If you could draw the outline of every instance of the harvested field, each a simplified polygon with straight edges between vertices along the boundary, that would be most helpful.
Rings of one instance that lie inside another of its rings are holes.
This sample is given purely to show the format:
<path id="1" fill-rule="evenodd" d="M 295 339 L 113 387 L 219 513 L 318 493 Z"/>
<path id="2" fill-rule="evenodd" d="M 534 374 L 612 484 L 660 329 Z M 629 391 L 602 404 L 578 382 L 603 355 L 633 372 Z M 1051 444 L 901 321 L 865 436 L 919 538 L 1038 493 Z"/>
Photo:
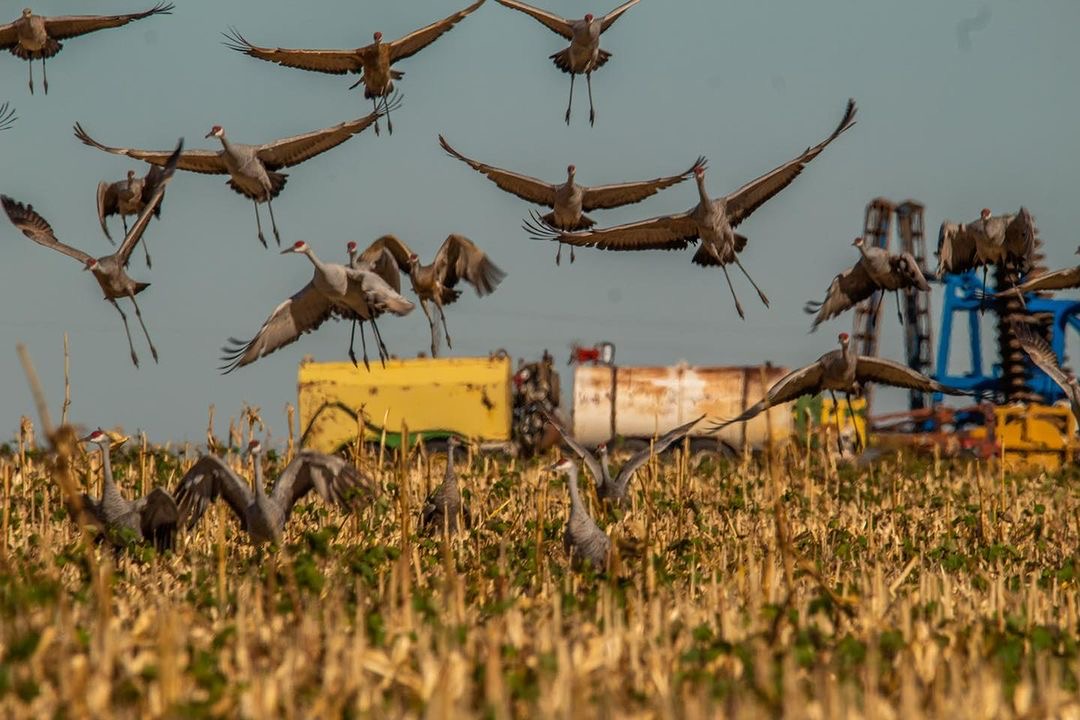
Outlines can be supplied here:
<path id="1" fill-rule="evenodd" d="M 427 491 L 442 478 L 440 460 L 414 452 L 406 465 L 364 454 L 358 464 L 381 488 L 379 499 L 351 518 L 310 501 L 295 512 L 281 550 L 247 546 L 222 503 L 169 554 L 138 547 L 123 553 L 85 543 L 64 509 L 54 468 L 25 438 L 0 463 L 4 495 L 0 565 L 0 713 L 5 717 L 807 717 L 1080 717 L 1076 571 L 1080 521 L 1076 474 L 1004 475 L 993 465 L 892 458 L 867 468 L 837 467 L 826 455 L 791 446 L 771 459 L 705 465 L 689 473 L 680 453 L 650 462 L 633 483 L 634 508 L 620 518 L 589 503 L 620 552 L 608 574 L 572 573 L 561 548 L 567 505 L 565 482 L 545 469 L 552 457 L 526 463 L 473 455 L 460 471 L 474 528 L 450 542 L 416 535 L 416 515 Z M 126 493 L 174 483 L 195 457 L 141 447 L 114 453 L 113 466 Z M 100 477 L 99 455 L 73 453 L 74 479 L 95 489 Z M 266 475 L 274 477 L 281 461 L 272 457 Z"/>

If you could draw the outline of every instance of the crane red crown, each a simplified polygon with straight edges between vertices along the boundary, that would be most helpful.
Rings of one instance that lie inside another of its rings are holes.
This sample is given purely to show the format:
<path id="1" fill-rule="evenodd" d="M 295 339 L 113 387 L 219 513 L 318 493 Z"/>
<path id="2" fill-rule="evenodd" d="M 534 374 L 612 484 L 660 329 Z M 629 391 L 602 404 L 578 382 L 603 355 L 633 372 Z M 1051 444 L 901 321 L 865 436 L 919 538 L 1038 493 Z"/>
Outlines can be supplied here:
<path id="1" fill-rule="evenodd" d="M 294 250 L 299 250 L 303 248 L 306 244 L 305 241 L 301 240 L 300 241 L 296 241 L 293 246 Z"/>
<path id="2" fill-rule="evenodd" d="M 587 22 L 591 22 L 594 18 L 594 14 L 589 13 L 584 16 L 584 20 Z"/>
<path id="3" fill-rule="evenodd" d="M 382 33 L 377 31 L 378 32 L 375 32 L 373 36 L 375 41 L 377 42 L 381 41 L 382 37 Z"/>
<path id="4" fill-rule="evenodd" d="M 983 208 L 981 212 L 981 216 L 985 219 L 990 217 L 991 215 L 991 210 L 988 208 Z"/>
<path id="5" fill-rule="evenodd" d="M 845 332 L 841 332 L 838 337 L 840 341 L 841 342 L 845 342 L 849 340 L 849 335 Z"/>
<path id="6" fill-rule="evenodd" d="M 349 241 L 347 244 L 347 250 L 351 251 L 356 249 L 357 245 L 358 244 L 354 241 Z"/>

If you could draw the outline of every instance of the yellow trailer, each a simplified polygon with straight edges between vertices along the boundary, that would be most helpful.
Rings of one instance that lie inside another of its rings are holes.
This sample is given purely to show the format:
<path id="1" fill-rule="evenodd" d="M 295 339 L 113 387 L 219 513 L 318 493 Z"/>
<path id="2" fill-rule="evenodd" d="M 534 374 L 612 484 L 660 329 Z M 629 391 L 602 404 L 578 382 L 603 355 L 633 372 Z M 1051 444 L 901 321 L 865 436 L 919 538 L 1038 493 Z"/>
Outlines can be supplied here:
<path id="1" fill-rule="evenodd" d="M 359 417 L 363 417 L 364 436 L 366 441 L 379 442 L 385 432 L 387 446 L 399 447 L 403 423 L 408 429 L 411 442 L 421 436 L 426 440 L 436 440 L 455 434 L 466 436 L 488 447 L 510 447 L 513 397 L 510 358 L 496 356 L 489 358 L 464 358 L 388 360 L 385 367 L 373 362 L 370 370 L 347 363 L 304 362 L 299 366 L 298 388 L 302 446 L 325 452 L 334 452 L 352 443 L 358 435 Z"/>

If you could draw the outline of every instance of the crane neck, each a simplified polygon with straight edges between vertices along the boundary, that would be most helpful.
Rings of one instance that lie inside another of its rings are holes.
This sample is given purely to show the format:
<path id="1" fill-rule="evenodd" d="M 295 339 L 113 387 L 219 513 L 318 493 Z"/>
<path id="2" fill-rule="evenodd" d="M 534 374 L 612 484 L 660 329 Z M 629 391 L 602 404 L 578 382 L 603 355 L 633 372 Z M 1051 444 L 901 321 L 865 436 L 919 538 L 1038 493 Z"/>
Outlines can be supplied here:
<path id="1" fill-rule="evenodd" d="M 449 442 L 447 449 L 447 464 L 444 476 L 444 480 L 448 483 L 452 484 L 456 484 L 456 475 L 454 461 L 455 443 Z"/>
<path id="2" fill-rule="evenodd" d="M 705 178 L 704 174 L 696 175 L 696 182 L 700 200 L 703 205 L 708 205 L 712 200 L 707 191 L 705 183 Z"/>
<path id="3" fill-rule="evenodd" d="M 261 454 L 257 453 L 253 455 L 254 473 L 254 494 L 257 503 L 261 504 L 267 499 L 263 480 L 261 460 Z"/>
<path id="4" fill-rule="evenodd" d="M 849 342 L 842 347 L 842 354 L 845 361 L 848 365 L 856 364 L 858 355 L 854 347 Z"/>
<path id="5" fill-rule="evenodd" d="M 229 153 L 233 153 L 233 147 L 230 142 L 227 138 L 223 132 L 222 134 L 217 136 L 224 150 Z"/>
<path id="6" fill-rule="evenodd" d="M 303 254 L 308 257 L 308 258 L 319 273 L 325 273 L 326 266 L 318 257 L 310 246 L 308 246 L 303 250 Z"/>
<path id="7" fill-rule="evenodd" d="M 578 471 L 576 465 L 567 470 L 569 491 L 571 500 L 571 515 L 580 514 L 587 514 L 580 493 L 578 482 Z"/>
<path id="8" fill-rule="evenodd" d="M 99 445 L 102 453 L 103 479 L 103 500 L 117 499 L 121 499 L 118 487 L 115 484 L 111 468 L 110 447 L 107 441 L 106 443 Z"/>

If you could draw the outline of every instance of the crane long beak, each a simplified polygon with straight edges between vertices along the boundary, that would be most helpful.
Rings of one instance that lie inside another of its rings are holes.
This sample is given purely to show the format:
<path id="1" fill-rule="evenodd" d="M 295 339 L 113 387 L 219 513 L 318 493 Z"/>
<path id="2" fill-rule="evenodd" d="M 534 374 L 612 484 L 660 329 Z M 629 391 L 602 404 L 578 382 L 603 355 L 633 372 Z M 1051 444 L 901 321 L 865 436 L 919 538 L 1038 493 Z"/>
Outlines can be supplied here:
<path id="1" fill-rule="evenodd" d="M 213 136 L 213 132 L 209 132 L 203 137 L 206 139 L 208 139 L 212 137 Z"/>
<path id="2" fill-rule="evenodd" d="M 286 254 L 295 252 L 294 248 L 290 247 L 280 251 L 279 255 L 280 254 Z"/>

